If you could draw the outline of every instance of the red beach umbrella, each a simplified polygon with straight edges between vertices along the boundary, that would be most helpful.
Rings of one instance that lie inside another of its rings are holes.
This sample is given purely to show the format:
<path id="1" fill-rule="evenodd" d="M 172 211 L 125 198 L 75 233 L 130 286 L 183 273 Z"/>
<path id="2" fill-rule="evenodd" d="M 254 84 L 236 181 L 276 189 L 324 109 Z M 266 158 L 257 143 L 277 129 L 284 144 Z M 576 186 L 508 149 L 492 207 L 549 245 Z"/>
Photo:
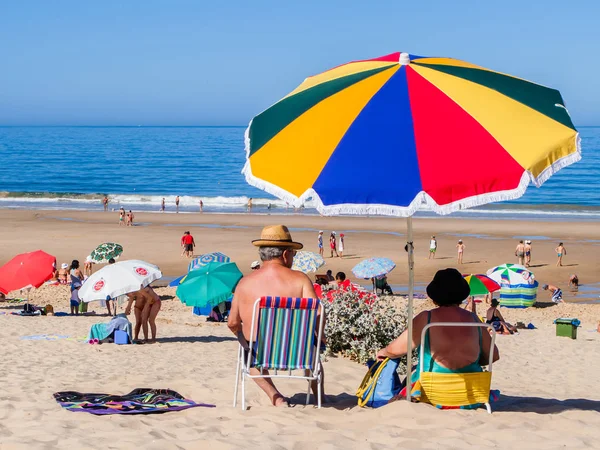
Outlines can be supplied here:
<path id="1" fill-rule="evenodd" d="M 36 288 L 42 285 L 46 281 L 52 278 L 56 267 L 56 258 L 40 250 L 21 254 L 16 256 L 0 268 L 0 290 L 7 293 L 10 291 L 32 287 Z"/>

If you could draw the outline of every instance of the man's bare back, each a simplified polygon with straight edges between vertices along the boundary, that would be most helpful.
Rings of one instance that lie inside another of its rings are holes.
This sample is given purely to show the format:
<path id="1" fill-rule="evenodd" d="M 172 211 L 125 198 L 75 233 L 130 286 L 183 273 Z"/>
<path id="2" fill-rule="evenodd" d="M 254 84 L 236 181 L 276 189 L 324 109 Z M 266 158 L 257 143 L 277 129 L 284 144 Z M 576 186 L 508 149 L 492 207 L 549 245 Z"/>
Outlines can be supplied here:
<path id="1" fill-rule="evenodd" d="M 250 336 L 253 306 L 256 300 L 261 297 L 268 296 L 293 297 L 316 298 L 316 294 L 312 282 L 304 273 L 292 270 L 284 266 L 278 261 L 266 261 L 260 269 L 243 278 L 239 283 L 236 289 L 229 318 L 228 324 L 234 333 L 242 329 L 244 337 L 249 340 Z"/>

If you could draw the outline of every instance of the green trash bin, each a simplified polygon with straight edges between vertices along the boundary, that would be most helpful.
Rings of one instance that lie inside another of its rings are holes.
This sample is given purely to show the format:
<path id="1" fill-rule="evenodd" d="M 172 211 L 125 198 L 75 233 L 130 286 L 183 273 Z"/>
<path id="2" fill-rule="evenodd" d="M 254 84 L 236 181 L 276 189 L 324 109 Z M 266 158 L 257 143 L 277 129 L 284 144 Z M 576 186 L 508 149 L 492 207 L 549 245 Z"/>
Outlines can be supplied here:
<path id="1" fill-rule="evenodd" d="M 577 329 L 580 324 L 579 320 L 575 318 L 560 318 L 553 321 L 556 325 L 556 336 L 570 337 L 572 339 L 577 339 Z"/>

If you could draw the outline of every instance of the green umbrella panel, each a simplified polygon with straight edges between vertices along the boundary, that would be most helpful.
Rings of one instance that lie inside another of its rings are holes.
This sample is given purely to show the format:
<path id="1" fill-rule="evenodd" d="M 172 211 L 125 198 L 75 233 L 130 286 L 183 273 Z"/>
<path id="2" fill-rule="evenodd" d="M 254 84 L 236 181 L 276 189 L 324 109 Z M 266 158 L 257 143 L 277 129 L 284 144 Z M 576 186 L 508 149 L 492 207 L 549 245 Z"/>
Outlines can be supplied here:
<path id="1" fill-rule="evenodd" d="M 177 289 L 176 294 L 185 305 L 195 307 L 216 306 L 222 302 L 230 298 L 237 284 L 243 275 L 235 263 L 226 263 L 212 262 L 201 268 L 192 271 L 188 273 L 185 279 Z"/>

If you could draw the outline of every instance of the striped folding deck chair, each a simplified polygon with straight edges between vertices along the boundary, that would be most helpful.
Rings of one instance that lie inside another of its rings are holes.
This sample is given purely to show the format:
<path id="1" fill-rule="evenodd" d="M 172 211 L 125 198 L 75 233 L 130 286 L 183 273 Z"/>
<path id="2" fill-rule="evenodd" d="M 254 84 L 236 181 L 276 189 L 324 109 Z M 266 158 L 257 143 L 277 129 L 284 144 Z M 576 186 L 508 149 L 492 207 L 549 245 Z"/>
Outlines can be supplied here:
<path id="1" fill-rule="evenodd" d="M 423 358 L 420 358 L 419 367 L 419 380 L 413 387 L 412 392 L 418 401 L 428 403 L 443 409 L 467 408 L 471 409 L 483 404 L 491 415 L 490 395 L 492 394 L 491 388 L 492 368 L 496 332 L 491 325 L 484 323 L 435 322 L 427 324 L 422 331 L 420 351 L 420 355 L 424 355 L 424 347 L 425 337 L 430 328 L 436 326 L 465 327 L 479 327 L 484 328 L 483 333 L 491 329 L 491 342 L 489 355 L 488 371 L 484 372 L 462 373 L 440 373 L 425 371 Z"/>
<path id="2" fill-rule="evenodd" d="M 238 358 L 233 406 L 237 406 L 238 386 L 241 379 L 242 391 L 242 409 L 246 410 L 245 389 L 245 378 L 280 378 L 303 379 L 308 382 L 306 405 L 309 403 L 311 382 L 316 381 L 318 385 L 317 406 L 321 408 L 321 377 L 320 343 L 322 339 L 324 321 L 317 318 L 324 317 L 324 308 L 318 299 L 278 297 L 262 297 L 254 303 L 250 342 L 247 350 L 240 344 Z M 256 368 L 260 374 L 250 374 L 250 368 Z M 303 370 L 302 376 L 293 372 L 298 370 Z M 265 372 L 272 369 L 273 373 Z"/>

